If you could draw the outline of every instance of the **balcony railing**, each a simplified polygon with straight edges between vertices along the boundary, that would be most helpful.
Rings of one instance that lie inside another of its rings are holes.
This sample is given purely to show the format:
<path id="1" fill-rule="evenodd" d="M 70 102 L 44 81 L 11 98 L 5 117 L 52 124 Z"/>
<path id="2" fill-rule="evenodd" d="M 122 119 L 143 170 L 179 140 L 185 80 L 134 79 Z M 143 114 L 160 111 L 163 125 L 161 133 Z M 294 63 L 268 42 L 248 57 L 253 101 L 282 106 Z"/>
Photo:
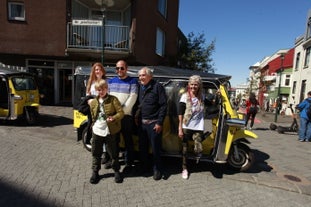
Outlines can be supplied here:
<path id="1" fill-rule="evenodd" d="M 103 27 L 95 25 L 73 25 L 70 21 L 67 26 L 67 48 L 87 49 L 102 50 L 103 46 L 103 41 L 105 50 L 124 51 L 129 51 L 129 27 L 125 26 L 105 25 L 104 30 L 105 35 L 103 39 Z"/>

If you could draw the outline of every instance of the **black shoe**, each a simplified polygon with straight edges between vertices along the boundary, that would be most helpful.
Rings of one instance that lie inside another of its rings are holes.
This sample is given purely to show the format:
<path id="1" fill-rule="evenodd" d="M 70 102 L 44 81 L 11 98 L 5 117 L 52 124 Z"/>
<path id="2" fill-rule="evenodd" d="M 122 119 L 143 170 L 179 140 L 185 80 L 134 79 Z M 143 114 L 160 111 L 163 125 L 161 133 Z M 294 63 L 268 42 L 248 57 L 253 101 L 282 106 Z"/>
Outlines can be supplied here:
<path id="1" fill-rule="evenodd" d="M 112 163 L 110 159 L 109 161 L 104 164 L 104 168 L 107 169 L 113 168 L 112 167 Z"/>
<path id="2" fill-rule="evenodd" d="M 121 176 L 120 172 L 116 171 L 118 172 L 115 172 L 114 176 L 115 182 L 116 183 L 122 183 L 123 180 Z"/>
<path id="3" fill-rule="evenodd" d="M 162 175 L 160 171 L 156 170 L 155 170 L 153 175 L 153 179 L 156 180 L 160 180 L 162 177 Z"/>
<path id="4" fill-rule="evenodd" d="M 125 174 L 127 174 L 131 173 L 132 169 L 132 165 L 128 164 L 127 163 L 124 167 L 122 172 Z"/>
<path id="5" fill-rule="evenodd" d="M 99 181 L 100 180 L 99 175 L 97 171 L 94 171 L 92 174 L 91 178 L 90 179 L 90 183 L 93 184 L 97 184 Z"/>

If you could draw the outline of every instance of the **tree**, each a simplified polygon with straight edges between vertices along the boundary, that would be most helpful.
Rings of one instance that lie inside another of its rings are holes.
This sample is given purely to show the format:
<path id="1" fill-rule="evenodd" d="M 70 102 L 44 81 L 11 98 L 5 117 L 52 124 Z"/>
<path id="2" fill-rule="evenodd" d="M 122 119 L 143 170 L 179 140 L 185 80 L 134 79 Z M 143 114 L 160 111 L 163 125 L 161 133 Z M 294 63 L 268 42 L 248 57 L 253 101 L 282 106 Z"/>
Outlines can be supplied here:
<path id="1" fill-rule="evenodd" d="M 206 72 L 214 73 L 215 71 L 213 60 L 211 56 L 215 49 L 215 40 L 214 40 L 208 45 L 207 46 L 206 41 L 204 33 L 199 33 L 199 34 L 195 36 L 193 32 L 192 32 L 188 34 L 187 38 L 187 42 L 185 48 L 182 52 L 181 57 L 184 67 L 195 70 L 200 70 Z"/>

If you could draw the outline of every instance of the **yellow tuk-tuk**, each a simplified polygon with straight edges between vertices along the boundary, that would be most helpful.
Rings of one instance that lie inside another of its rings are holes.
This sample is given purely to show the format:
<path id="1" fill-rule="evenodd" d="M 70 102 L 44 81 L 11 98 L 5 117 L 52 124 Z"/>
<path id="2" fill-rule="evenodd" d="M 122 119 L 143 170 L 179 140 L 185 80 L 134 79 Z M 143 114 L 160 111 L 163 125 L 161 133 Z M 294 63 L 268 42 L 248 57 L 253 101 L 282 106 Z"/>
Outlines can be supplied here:
<path id="1" fill-rule="evenodd" d="M 160 67 L 151 67 L 153 70 L 153 78 L 163 84 L 167 93 L 168 106 L 167 115 L 164 122 L 162 144 L 162 156 L 181 156 L 182 145 L 178 135 L 178 118 L 177 109 L 181 94 L 186 90 L 188 80 L 191 75 L 200 75 L 203 82 L 204 92 L 206 97 L 212 97 L 216 102 L 206 107 L 205 120 L 205 127 L 206 131 L 203 143 L 203 155 L 196 161 L 207 161 L 217 163 L 228 163 L 234 170 L 245 171 L 250 168 L 254 161 L 254 155 L 248 145 L 251 142 L 246 138 L 257 138 L 257 135 L 250 131 L 244 129 L 245 122 L 243 114 L 239 114 L 231 104 L 228 92 L 230 85 L 229 81 L 231 76 L 207 73 L 201 71 L 197 71 L 159 66 Z M 90 73 L 91 67 L 77 67 L 74 76 L 74 100 L 73 104 L 74 118 L 74 126 L 77 130 L 77 140 L 82 140 L 84 146 L 87 150 L 91 151 L 91 145 L 87 138 L 87 116 L 85 116 L 78 111 L 78 105 L 85 96 L 85 87 Z M 128 67 L 128 76 L 137 77 L 138 71 L 143 67 Z M 106 75 L 108 79 L 115 76 L 115 68 L 106 67 Z M 138 136 L 134 135 L 134 147 L 138 151 Z M 198 159 L 193 152 L 193 150 L 190 150 L 191 158 Z M 120 147 L 124 147 L 124 143 L 121 138 Z M 194 143 L 190 143 L 190 149 L 194 149 Z"/>
<path id="2" fill-rule="evenodd" d="M 39 111 L 39 92 L 37 84 L 35 79 L 33 75 L 29 73 L 16 71 L 12 71 L 0 68 L 0 119 L 9 120 L 24 119 L 27 124 L 31 125 L 36 123 L 38 117 Z"/>

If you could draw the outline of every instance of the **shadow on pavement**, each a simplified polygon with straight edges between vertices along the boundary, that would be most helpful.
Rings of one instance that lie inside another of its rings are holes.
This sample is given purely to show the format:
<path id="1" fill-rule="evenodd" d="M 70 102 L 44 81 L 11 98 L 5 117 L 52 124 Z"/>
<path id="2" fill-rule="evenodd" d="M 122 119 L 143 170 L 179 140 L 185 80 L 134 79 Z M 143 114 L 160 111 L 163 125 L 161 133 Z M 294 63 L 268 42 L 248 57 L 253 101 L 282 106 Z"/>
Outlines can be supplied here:
<path id="1" fill-rule="evenodd" d="M 72 125 L 74 120 L 66 117 L 54 115 L 46 114 L 40 114 L 38 118 L 38 120 L 36 124 L 31 125 L 27 125 L 26 121 L 22 119 L 15 120 L 11 121 L 2 121 L 1 125 L 12 126 L 27 127 L 31 126 L 38 127 L 52 127 L 64 125 Z"/>
<path id="2" fill-rule="evenodd" d="M 253 152 L 255 157 L 255 161 L 253 165 L 249 170 L 244 172 L 240 172 L 233 170 L 226 164 L 219 164 L 210 162 L 202 161 L 198 163 L 194 160 L 188 160 L 188 170 L 191 177 L 191 173 L 197 173 L 209 171 L 216 178 L 223 178 L 223 175 L 232 175 L 242 173 L 250 174 L 254 174 L 262 172 L 270 172 L 273 168 L 266 161 L 271 157 L 267 153 L 254 149 L 253 148 Z M 172 175 L 177 174 L 181 174 L 182 168 L 182 162 L 181 157 L 162 157 L 164 167 L 165 171 L 164 179 L 168 179 Z"/>
<path id="3" fill-rule="evenodd" d="M 56 205 L 51 203 L 42 195 L 40 199 L 40 196 L 29 193 L 24 189 L 20 188 L 16 185 L 14 185 L 0 181 L 0 193 L 1 197 L 0 202 L 0 206 L 13 207 L 32 206 L 49 207 L 56 206 Z"/>
<path id="4" fill-rule="evenodd" d="M 37 125 L 44 127 L 51 127 L 63 125 L 72 125 L 74 120 L 66 117 L 53 115 L 44 114 L 40 114 L 39 120 L 38 122 L 39 124 Z"/>

